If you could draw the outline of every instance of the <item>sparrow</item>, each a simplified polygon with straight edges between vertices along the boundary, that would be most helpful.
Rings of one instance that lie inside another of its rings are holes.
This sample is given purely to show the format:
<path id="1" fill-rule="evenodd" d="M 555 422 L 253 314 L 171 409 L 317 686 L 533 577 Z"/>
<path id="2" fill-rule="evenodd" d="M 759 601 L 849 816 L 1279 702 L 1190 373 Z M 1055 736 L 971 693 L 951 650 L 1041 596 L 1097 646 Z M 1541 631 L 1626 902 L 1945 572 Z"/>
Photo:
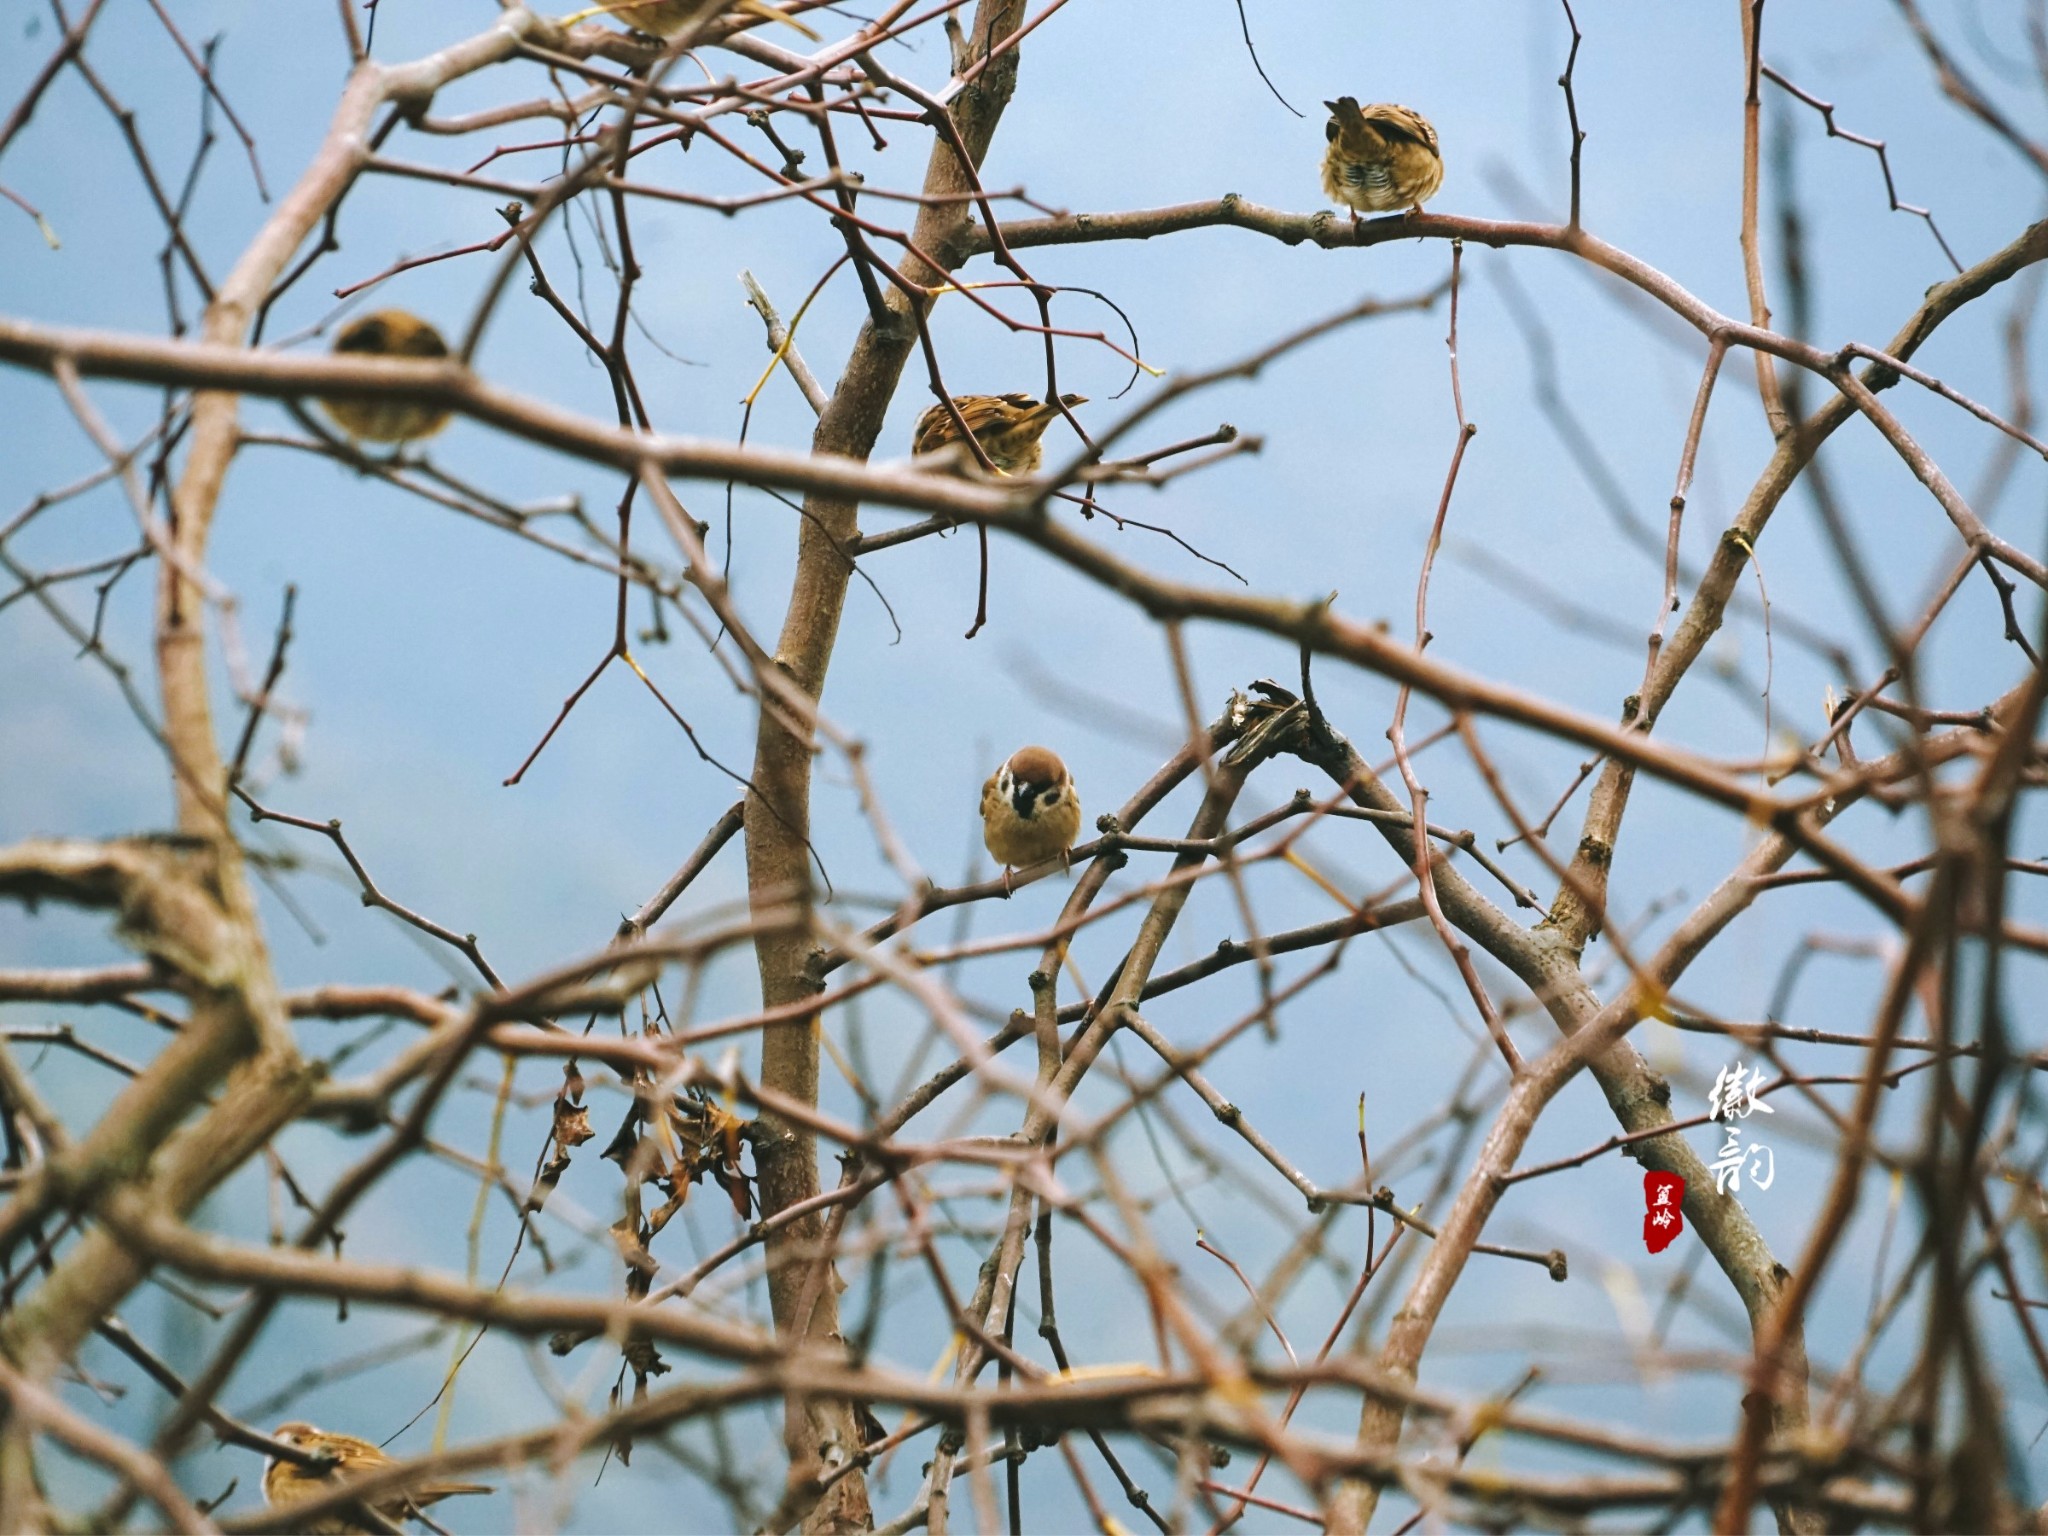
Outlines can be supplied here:
<path id="1" fill-rule="evenodd" d="M 1354 226 L 1360 212 L 1416 211 L 1440 188 L 1443 172 L 1436 131 L 1424 117 L 1406 106 L 1382 103 L 1361 107 L 1355 98 L 1347 96 L 1324 102 L 1332 116 L 1326 127 L 1327 146 L 1322 165 L 1322 185 L 1328 197 L 1351 209 Z"/>
<path id="2" fill-rule="evenodd" d="M 322 398 L 321 404 L 329 416 L 354 439 L 396 443 L 426 438 L 442 429 L 451 413 L 442 406 L 387 396 Z M 431 324 L 405 311 L 393 309 L 368 313 L 350 322 L 337 337 L 332 351 L 337 355 L 361 355 L 402 359 L 445 360 L 450 354 L 444 339 Z"/>
<path id="3" fill-rule="evenodd" d="M 681 36 L 727 10 L 788 25 L 813 41 L 821 41 L 819 33 L 763 0 L 611 0 L 565 19 L 570 24 L 599 13 L 613 16 L 639 31 L 665 39 Z"/>
<path id="4" fill-rule="evenodd" d="M 278 1426 L 272 1437 L 309 1451 L 330 1453 L 337 1461 L 333 1470 L 324 1474 L 297 1463 L 270 1458 L 262 1482 L 267 1503 L 275 1509 L 331 1491 L 339 1479 L 392 1466 L 394 1461 L 375 1445 L 357 1437 L 320 1430 L 297 1420 Z M 492 1493 L 489 1485 L 466 1483 L 436 1483 L 387 1493 L 373 1507 L 385 1520 L 399 1524 L 422 1508 L 452 1495 Z M 329 1536 L 348 1536 L 373 1531 L 374 1527 L 345 1508 L 321 1516 L 297 1529 Z"/>
<path id="5" fill-rule="evenodd" d="M 1082 812 L 1076 789 L 1067 767 L 1055 753 L 1041 746 L 1026 746 L 1017 750 L 983 785 L 981 800 L 984 842 L 991 856 L 1004 864 L 1004 894 L 1010 893 L 1012 867 L 1026 867 L 1057 857 L 1064 863 L 1080 829 Z"/>
<path id="6" fill-rule="evenodd" d="M 1006 475 L 1034 473 L 1041 463 L 1041 438 L 1051 422 L 1061 414 L 1061 405 L 1070 408 L 1087 403 L 1086 398 L 1073 393 L 1061 396 L 1058 404 L 1046 404 L 1025 393 L 1000 395 L 966 395 L 953 397 L 953 403 L 997 471 Z M 920 415 L 913 433 L 913 453 L 920 456 L 934 453 L 961 440 L 952 414 L 944 405 L 934 405 Z M 962 472 L 972 472 L 964 465 L 980 466 L 970 458 L 964 461 Z"/>

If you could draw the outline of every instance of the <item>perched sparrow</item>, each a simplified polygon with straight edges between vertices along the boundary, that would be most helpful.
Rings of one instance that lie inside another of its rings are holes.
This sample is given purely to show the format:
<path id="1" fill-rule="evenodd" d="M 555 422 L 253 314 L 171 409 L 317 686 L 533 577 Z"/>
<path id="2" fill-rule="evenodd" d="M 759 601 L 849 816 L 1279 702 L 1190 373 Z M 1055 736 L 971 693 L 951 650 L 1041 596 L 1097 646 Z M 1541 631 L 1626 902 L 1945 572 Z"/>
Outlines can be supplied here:
<path id="1" fill-rule="evenodd" d="M 567 19 L 575 21 L 594 14 L 609 14 L 644 33 L 663 38 L 675 38 L 727 10 L 786 24 L 813 41 L 820 40 L 819 34 L 799 21 L 762 0 L 610 0 Z"/>
<path id="2" fill-rule="evenodd" d="M 1041 438 L 1052 421 L 1060 415 L 1060 405 L 1071 408 L 1088 402 L 1076 393 L 1060 396 L 1060 404 L 1045 404 L 1030 395 L 1015 393 L 998 396 L 974 395 L 954 396 L 953 403 L 992 463 L 1003 474 L 1031 474 L 1041 463 Z M 913 454 L 929 455 L 961 439 L 952 415 L 943 405 L 933 405 L 918 418 L 913 437 Z"/>
<path id="3" fill-rule="evenodd" d="M 1067 768 L 1057 755 L 1041 746 L 1026 746 L 1016 751 L 983 785 L 981 805 L 985 844 L 991 856 L 1005 864 L 1004 891 L 1009 892 L 1012 867 L 1030 866 L 1058 856 L 1063 861 L 1078 836 L 1082 813 L 1077 791 Z"/>
<path id="4" fill-rule="evenodd" d="M 1354 225 L 1359 213 L 1417 209 L 1440 188 L 1443 172 L 1436 131 L 1428 121 L 1410 108 L 1393 104 L 1360 105 L 1355 98 L 1347 96 L 1325 104 L 1333 115 L 1326 126 L 1327 147 L 1322 166 L 1322 186 L 1329 197 L 1351 209 Z"/>
<path id="5" fill-rule="evenodd" d="M 428 437 L 441 430 L 451 413 L 439 405 L 387 397 L 329 397 L 321 402 L 328 415 L 353 438 L 395 443 Z M 431 324 L 405 311 L 392 309 L 365 314 L 344 327 L 332 348 L 337 355 L 356 355 L 437 361 L 450 356 L 444 340 Z"/>
<path id="6" fill-rule="evenodd" d="M 266 1465 L 263 1486 L 267 1503 L 275 1509 L 326 1493 L 350 1476 L 368 1473 L 392 1465 L 392 1459 L 373 1443 L 352 1436 L 318 1430 L 309 1424 L 294 1421 L 277 1427 L 273 1437 L 311 1452 L 329 1452 L 337 1459 L 336 1469 L 325 1475 L 296 1463 L 272 1459 Z M 392 1523 L 400 1523 L 423 1507 L 453 1495 L 491 1493 L 489 1485 L 465 1483 L 439 1483 L 387 1493 L 373 1506 L 376 1512 Z M 372 1525 L 345 1509 L 331 1512 L 298 1529 L 333 1536 L 348 1536 L 373 1530 Z"/>

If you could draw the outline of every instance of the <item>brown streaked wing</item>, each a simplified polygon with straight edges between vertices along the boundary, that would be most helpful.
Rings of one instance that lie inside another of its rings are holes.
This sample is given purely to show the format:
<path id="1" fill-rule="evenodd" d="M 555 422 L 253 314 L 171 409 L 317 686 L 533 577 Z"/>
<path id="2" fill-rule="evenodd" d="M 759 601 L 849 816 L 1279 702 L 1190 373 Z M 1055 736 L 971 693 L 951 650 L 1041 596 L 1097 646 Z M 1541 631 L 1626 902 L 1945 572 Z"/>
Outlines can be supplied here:
<path id="1" fill-rule="evenodd" d="M 913 439 L 913 453 L 918 454 L 933 452 L 942 447 L 956 435 L 952 418 L 946 406 L 935 404 L 921 413 L 914 428 Z"/>
<path id="2" fill-rule="evenodd" d="M 1435 130 L 1429 122 L 1410 109 L 1393 104 L 1377 104 L 1364 110 L 1365 118 L 1386 137 L 1401 139 L 1427 149 L 1434 155 L 1440 155 Z"/>

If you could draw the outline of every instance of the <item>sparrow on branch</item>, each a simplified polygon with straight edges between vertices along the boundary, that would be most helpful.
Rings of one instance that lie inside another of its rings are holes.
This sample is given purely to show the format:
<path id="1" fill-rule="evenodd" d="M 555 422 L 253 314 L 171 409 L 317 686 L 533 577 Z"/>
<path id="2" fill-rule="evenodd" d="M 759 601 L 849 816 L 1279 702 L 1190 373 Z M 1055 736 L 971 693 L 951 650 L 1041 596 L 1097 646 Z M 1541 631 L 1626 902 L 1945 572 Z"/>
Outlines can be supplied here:
<path id="1" fill-rule="evenodd" d="M 262 1483 L 267 1503 L 275 1509 L 328 1493 L 347 1480 L 394 1465 L 394 1461 L 372 1442 L 348 1435 L 320 1430 L 306 1423 L 294 1421 L 278 1426 L 272 1437 L 312 1453 L 331 1455 L 335 1466 L 324 1472 L 297 1463 L 274 1458 L 267 1463 Z M 416 1515 L 421 1508 L 453 1495 L 491 1493 L 491 1486 L 471 1483 L 430 1483 L 383 1493 L 367 1506 L 386 1522 L 396 1524 Z M 380 1529 L 344 1507 L 293 1529 L 330 1536 L 354 1536 Z"/>
<path id="2" fill-rule="evenodd" d="M 1040 467 L 1042 436 L 1064 406 L 1070 408 L 1087 403 L 1086 398 L 1073 393 L 1061 396 L 1058 404 L 1048 404 L 1024 393 L 954 396 L 952 402 L 995 468 L 1004 475 L 1031 474 Z M 913 454 L 930 455 L 962 440 L 952 413 L 945 405 L 934 405 L 920 415 L 913 433 Z M 977 461 L 964 461 L 978 469 Z"/>
<path id="3" fill-rule="evenodd" d="M 778 22 L 791 27 L 813 41 L 821 41 L 819 33 L 763 0 L 613 0 L 565 18 L 567 25 L 600 14 L 610 15 L 643 33 L 666 39 L 682 36 L 727 11 Z"/>
<path id="4" fill-rule="evenodd" d="M 442 429 L 451 413 L 441 405 L 387 396 L 325 397 L 320 401 L 327 414 L 351 437 L 362 440 L 395 443 L 426 438 Z M 449 347 L 431 324 L 405 311 L 391 308 L 363 315 L 349 323 L 335 339 L 334 354 L 437 361 L 448 359 Z"/>
<path id="5" fill-rule="evenodd" d="M 1347 96 L 1324 103 L 1333 115 L 1326 126 L 1327 147 L 1322 166 L 1322 186 L 1329 197 L 1352 210 L 1354 226 L 1360 212 L 1417 211 L 1440 188 L 1443 172 L 1437 134 L 1427 119 L 1408 107 L 1383 102 L 1361 107 L 1355 98 Z"/>
<path id="6" fill-rule="evenodd" d="M 981 800 L 984 842 L 991 856 L 1003 864 L 1005 893 L 1009 893 L 1012 868 L 1028 867 L 1056 857 L 1064 863 L 1081 827 L 1082 810 L 1070 772 L 1058 756 L 1042 746 L 1021 747 L 984 783 Z"/>

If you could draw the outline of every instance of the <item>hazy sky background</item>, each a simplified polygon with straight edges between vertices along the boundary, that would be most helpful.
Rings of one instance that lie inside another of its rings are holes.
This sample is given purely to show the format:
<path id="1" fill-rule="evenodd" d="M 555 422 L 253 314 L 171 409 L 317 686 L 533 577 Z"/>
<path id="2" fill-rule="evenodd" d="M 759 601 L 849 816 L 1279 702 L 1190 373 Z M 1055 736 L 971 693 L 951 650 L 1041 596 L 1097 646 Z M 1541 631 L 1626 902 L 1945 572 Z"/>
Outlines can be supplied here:
<path id="1" fill-rule="evenodd" d="M 509 979 L 589 951 L 662 882 L 736 794 L 616 666 L 578 709 L 519 787 L 501 787 L 610 639 L 613 584 L 595 572 L 289 449 L 253 446 L 236 461 L 210 549 L 258 666 L 288 581 L 300 588 L 286 690 L 308 717 L 295 773 L 280 774 L 267 729 L 261 798 L 281 811 L 338 819 L 383 889 L 474 934 Z M 1557 78 L 1569 35 L 1554 4 L 1245 1 L 1288 113 L 1258 80 L 1229 0 L 1075 0 L 1024 46 L 1020 86 L 984 170 L 1055 208 L 1107 211 L 1235 193 L 1302 212 L 1321 205 L 1319 102 L 1342 93 L 1413 104 L 1433 118 L 1449 170 L 1433 209 L 1561 218 L 1568 134 Z M 1705 344 L 1595 273 L 1546 251 L 1465 252 L 1460 348 L 1469 450 L 1430 597 L 1432 654 L 1612 719 L 1641 678 L 1642 636 L 1656 616 L 1661 566 L 1622 533 L 1540 410 L 1512 284 L 1554 345 L 1558 378 L 1636 518 L 1661 530 Z M 1091 818 L 1129 795 L 1186 729 L 1160 633 L 1142 615 L 1030 551 L 996 541 L 988 629 L 974 641 L 971 535 L 925 540 L 863 561 L 825 706 L 866 745 L 891 823 L 934 878 L 982 864 L 974 815 L 980 779 L 1014 746 L 1043 740 L 1065 755 Z M 1191 398 L 1148 425 L 1142 442 L 1162 444 L 1230 422 L 1266 441 L 1161 493 L 1120 489 L 1106 499 L 1240 571 L 1255 591 L 1309 599 L 1412 633 L 1415 575 L 1455 433 L 1442 307 L 1335 331 L 1266 371 Z M 1626 1356 L 1576 1343 L 1645 1334 L 1692 1240 L 1647 1259 L 1638 1245 L 1640 1169 L 1613 1156 L 1519 1189 L 1503 1202 L 1488 1237 L 1571 1255 L 1571 1281 L 1556 1286 L 1525 1265 L 1475 1260 L 1425 1360 L 1425 1383 L 1478 1393 L 1511 1385 L 1530 1349 L 1552 1366 L 1532 1403 L 1694 1441 L 1734 1424 L 1736 1388 L 1724 1374 L 1642 1376 Z M 1742 57 L 1735 5 L 1581 2 L 1577 83 L 1589 227 L 1724 312 L 1747 317 L 1738 244 Z M 1419 928 L 1357 943 L 1275 1041 L 1234 1046 L 1213 1075 L 1310 1176 L 1334 1184 L 1354 1173 L 1361 1091 L 1377 1148 L 1438 1107 L 1471 1058 L 1478 1030 L 1435 940 Z M 1239 230 L 1024 253 L 1040 278 L 1106 292 L 1131 317 L 1147 360 L 1171 372 L 1213 367 L 1367 294 L 1408 296 L 1445 275 L 1440 242 L 1294 250 Z M 1887 139 L 1900 197 L 1928 205 L 1965 264 L 2008 242 L 2043 210 L 2038 174 L 1942 99 L 1889 5 L 1780 0 L 1766 11 L 1764 58 L 1823 98 L 1846 128 Z M 840 250 L 826 224 L 789 204 L 735 218 L 643 201 L 637 373 L 659 427 L 729 438 L 766 359 L 743 267 L 789 312 Z M 51 322 L 163 334 L 162 235 L 109 116 L 71 72 L 47 96 L 0 178 L 43 209 L 63 247 L 48 250 L 31 223 L 0 204 L 0 312 Z M 159 828 L 169 821 L 168 774 L 107 676 L 32 601 L 0 608 L 0 839 Z M 1780 617 L 1768 649 L 1747 579 L 1703 664 L 1659 726 L 1727 759 L 1767 745 L 1757 685 L 1771 675 L 1771 721 L 1810 739 L 1823 727 L 1822 698 L 1881 666 L 1807 501 L 1795 493 L 1771 523 L 1760 557 Z M 1876 160 L 1768 85 L 1769 134 L 1789 136 L 1814 281 L 1814 340 L 1884 343 L 1929 286 L 1951 274 L 1923 221 L 1888 210 Z M 175 0 L 189 38 L 223 34 L 218 78 L 255 135 L 274 196 L 316 147 L 343 78 L 345 56 L 327 0 Z M 282 878 L 303 918 L 265 896 L 283 983 L 475 984 L 459 957 L 361 905 L 321 839 L 251 828 L 250 843 L 304 867 Z M 490 238 L 502 198 L 390 177 L 350 195 L 340 243 L 274 311 L 268 335 L 291 337 L 334 317 L 332 293 L 399 258 Z M 1614 913 L 1646 950 L 1727 872 L 1754 836 L 1737 818 L 1640 783 L 1615 860 Z M 449 1514 L 457 1528 L 717 1529 L 727 1509 L 651 1444 L 592 1487 L 593 1461 L 559 1482 L 520 1479 L 520 1507 L 502 1496 Z M 1953 529 L 1873 432 L 1845 427 L 1824 455 L 1894 613 L 1914 614 L 1960 551 Z M 1800 934 L 1881 930 L 1861 904 L 1825 887 L 1768 896 L 1684 982 L 1685 997 L 1737 1020 L 1759 1017 Z M 89 54 L 175 186 L 189 164 L 199 89 L 142 0 L 114 0 Z M 475 1178 L 443 1162 L 416 1161 L 350 1224 L 348 1254 L 461 1269 Z M 531 1425 L 551 1413 L 540 1373 L 596 1408 L 617 1369 L 592 1345 L 563 1362 L 487 1339 L 460 1380 L 450 1432 L 463 1438 Z M 515 276 L 479 366 L 497 383 L 612 419 L 604 374 Z M 0 518 L 100 461 L 44 379 L 0 371 Z M 1702 560 L 1769 455 L 1747 354 L 1730 356 L 1712 407 L 1683 549 Z M 613 478 L 458 423 L 430 446 L 434 461 L 517 505 L 577 496 L 608 521 Z M 1255 1272 L 1278 1254 L 1299 1198 L 1227 1140 L 1208 1142 L 1253 1175 L 1246 1188 L 1205 1176 L 1167 1141 L 1204 1231 Z M 225 1395 L 242 1412 L 305 1369 L 404 1337 L 412 1322 L 292 1305 Z M 446 1334 L 381 1368 L 266 1409 L 382 1439 L 427 1402 L 448 1363 Z M 514 1275 L 609 1293 L 619 1284 L 601 1229 L 616 1214 L 617 1172 L 586 1146 L 546 1213 L 562 1275 L 541 1276 L 530 1247 Z M 1989 586 L 1973 580 L 1935 633 L 1925 695 L 1972 708 L 2016 676 Z M 687 636 L 636 647 L 710 750 L 743 772 L 752 757 L 748 704 Z M 2026 128 L 2041 125 L 2017 7 L 1928 7 L 1978 81 Z M 1076 1359 L 1129 1360 L 1144 1347 L 1130 1332 L 1142 1312 L 1080 1237 L 1064 1238 L 1061 1319 Z M 822 854 L 851 921 L 899 890 L 854 802 L 842 759 L 821 765 L 816 817 Z M 731 498 L 733 581 L 755 633 L 780 627 L 795 516 L 744 490 Z M 1760 1131 L 1778 1153 L 1776 1185 L 1749 1202 L 1781 1259 L 1790 1262 L 1828 1167 L 1789 1096 Z M 951 387 L 1037 390 L 1037 339 L 1005 333 L 956 297 L 934 321 Z M 1998 409 L 2007 400 L 2002 328 L 2017 285 L 1968 308 L 1920 356 L 1923 366 Z M 233 137 L 213 147 L 188 230 L 216 274 L 227 270 L 265 211 Z M 1839 1363 L 1862 1326 L 1885 1188 L 1876 1181 L 1810 1319 L 1816 1360 Z M 1194 1222 L 1134 1126 L 1117 1145 L 1187 1283 L 1227 1314 L 1236 1283 L 1194 1248 Z M 110 490 L 75 500 L 5 546 L 39 570 L 126 547 L 133 526 Z M 116 953 L 98 920 L 0 907 L 0 965 L 103 963 Z M 1188 633 L 1201 704 L 1213 716 L 1234 685 L 1293 679 L 1287 647 L 1234 631 Z M 493 268 L 471 256 L 408 272 L 356 303 L 399 304 L 460 330 Z M 1909 388 L 1886 398 L 1968 495 L 1995 434 Z M 377 53 L 400 60 L 487 26 L 495 7 L 384 0 Z M 1482 729 L 1521 804 L 1539 815 L 1570 780 L 1580 754 L 1499 725 Z M 1157 387 L 1098 346 L 1066 343 L 1060 377 L 1093 425 Z M 1786 1017 L 1857 1029 L 1876 967 L 1816 959 Z M 1326 665 L 1318 692 L 1368 758 L 1382 751 L 1394 691 L 1379 679 Z M 1447 750 L 1423 759 L 1434 817 L 1492 839 L 1512 832 L 1492 800 Z M 1395 858 L 1358 822 L 1318 831 L 1316 864 L 1358 895 L 1395 883 Z M 1151 1016 L 1175 1041 L 1206 1040 L 1255 996 L 1249 975 L 1162 999 Z M 805 318 L 798 345 L 829 386 L 861 317 L 852 274 L 842 273 Z M 1637 1041 L 1674 1079 L 1677 1110 L 1703 1110 L 1723 1043 L 1646 1027 Z M 580 211 L 539 248 L 563 291 L 608 316 L 612 293 Z M 55 45 L 40 6 L 0 3 L 0 101 L 13 102 Z M 705 143 L 636 162 L 636 175 L 701 191 L 742 192 L 759 184 Z M 1711 1268 L 1670 1337 L 1708 1351 L 1747 1345 L 1734 1296 Z M 219 1330 L 161 1290 L 144 1289 L 124 1309 L 190 1368 Z M 1558 1102 L 1525 1161 L 1590 1146 L 1614 1123 L 1589 1079 Z M 522 1188 L 544 1136 L 554 1071 L 523 1067 L 503 1160 Z M 879 1346 L 888 1359 L 928 1369 L 945 1324 L 907 1289 L 890 1298 Z M 859 1018 L 860 1049 L 885 1091 L 924 1021 L 877 1000 Z M 548 133 L 534 123 L 452 141 L 399 132 L 387 152 L 453 168 Z M 871 184 L 914 188 L 928 135 L 892 124 L 876 157 L 852 130 L 840 136 Z M 108 649 L 149 682 L 149 572 L 115 588 Z M 1165 957 L 1176 965 L 1244 933 L 1222 886 L 1203 887 Z M 1087 524 L 1090 537 L 1176 580 L 1236 584 L 1140 529 Z M 1270 866 L 1250 882 L 1268 930 L 1332 916 L 1316 889 Z M 2023 549 L 2043 548 L 2042 466 L 2022 461 L 1992 524 Z M 279 1143 L 294 1173 L 318 1190 L 366 1147 L 316 1126 Z M 656 1242 L 679 1272 L 730 1235 L 715 1189 Z M 1334 1268 L 1297 1288 L 1283 1316 L 1297 1349 L 1321 1338 L 1350 1276 Z M 7 1009 L 13 1027 L 73 1021 L 106 1049 L 141 1057 L 161 1037 L 116 1017 Z M 77 1058 L 38 1063 L 54 1102 L 75 1124 L 116 1080 Z M 795 388 L 778 376 L 761 395 L 753 441 L 802 447 L 811 421 Z M 528 97 L 547 86 L 521 64 L 459 83 L 436 116 Z M 998 1016 L 1025 1002 L 1026 960 L 1007 956 L 963 971 L 959 984 Z M 475 1155 L 485 1148 L 495 1067 L 441 1116 L 437 1135 Z M 730 1420 L 765 1506 L 780 1474 L 774 1414 Z M 744 897 L 736 844 L 669 921 L 704 922 Z M 246 1453 L 200 1451 L 185 1484 L 258 1498 L 259 1467 Z M 103 1352 L 87 1358 L 127 1390 L 104 1412 L 136 1434 L 163 1409 L 155 1389 Z M 227 1184 L 206 1218 L 257 1239 L 270 1219 L 262 1179 Z M 699 1022 L 755 1001 L 751 958 L 713 969 L 694 1005 Z M 1027 1475 L 1034 1527 L 1081 1518 L 1056 1457 Z M 1062 900 L 1058 881 L 1022 892 L 974 933 L 1040 925 Z M 109 383 L 91 396 L 126 434 L 155 420 L 157 396 Z M 1874 859 L 1921 834 L 1864 808 L 1843 826 Z M 914 364 L 876 452 L 906 453 L 911 421 L 930 399 Z M 2040 1046 L 2039 971 L 2016 962 L 2011 984 L 2023 1046 Z M 886 1519 L 913 1495 L 928 1436 L 876 1481 Z M 516 1215 L 489 1201 L 476 1263 L 490 1277 L 505 1263 Z M 1786 634 L 1791 615 L 1851 641 L 1845 677 Z M 1307 780 L 1296 764 L 1264 768 L 1240 805 L 1254 814 Z M 945 1251 L 964 1290 L 984 1248 L 984 1206 Z M 939 34 L 888 61 L 935 88 L 946 78 Z M 2029 1372 L 2008 1374 L 2015 1434 L 2048 1418 Z M 1129 925 L 1093 930 L 1075 949 L 1099 984 Z M 1116 316 L 1080 294 L 1060 299 L 1060 321 L 1121 335 Z M 678 485 L 725 550 L 722 487 Z M 1552 592 L 1607 623 L 1560 625 L 1528 600 Z M 1389 1165 L 1383 1177 L 1419 1200 L 1435 1166 Z M 281 407 L 248 401 L 252 432 L 297 432 Z M 1170 800 L 1147 830 L 1176 835 L 1194 800 Z M 759 1286 L 709 1304 L 765 1319 Z M 305 1025 L 320 1053 L 367 1031 Z M 539 178 L 548 154 L 511 157 L 494 172 Z M 1211 1123 L 1190 1095 L 1166 1102 L 1202 1136 Z M 673 553 L 644 514 L 635 537 L 658 559 Z M 350 1060 L 357 1072 L 403 1037 L 394 1029 Z M 624 1101 L 593 1084 L 608 1138 Z M 1895 1381 L 1901 1352 L 1880 1346 L 1869 1371 Z M 937 1135 L 959 1106 L 943 1104 L 912 1130 Z M 1363 1217 L 1338 1223 L 1349 1266 Z M 1517 878 L 1552 889 L 1525 849 Z"/>

